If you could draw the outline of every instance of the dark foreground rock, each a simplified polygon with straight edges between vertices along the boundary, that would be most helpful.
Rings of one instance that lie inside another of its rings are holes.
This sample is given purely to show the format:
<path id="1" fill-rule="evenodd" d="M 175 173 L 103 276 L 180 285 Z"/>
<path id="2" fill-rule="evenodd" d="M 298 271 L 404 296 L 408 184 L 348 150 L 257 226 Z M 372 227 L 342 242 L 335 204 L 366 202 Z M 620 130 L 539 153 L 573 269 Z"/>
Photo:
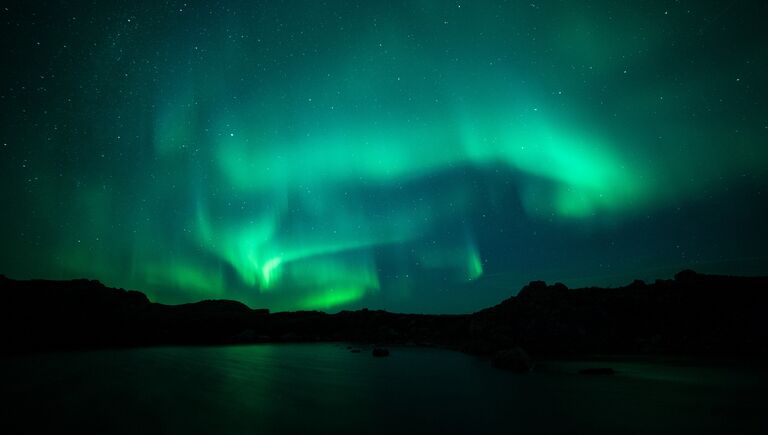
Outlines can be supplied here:
<path id="1" fill-rule="evenodd" d="M 254 310 L 239 302 L 222 300 L 179 305 L 165 305 L 151 302 L 140 292 L 106 287 L 97 281 L 82 280 L 64 281 L 17 281 L 0 276 L 0 352 L 9 353 L 46 350 L 175 344 L 226 344 L 230 343 L 340 341 L 363 343 L 430 345 L 460 349 L 466 352 L 491 356 L 508 349 L 521 348 L 536 356 L 587 354 L 662 354 L 751 355 L 768 356 L 768 279 L 706 275 L 684 270 L 672 280 L 659 280 L 651 284 L 636 281 L 624 287 L 569 289 L 561 284 L 550 285 L 536 280 L 496 306 L 467 315 L 434 315 L 400 314 L 377 310 L 344 311 L 334 314 L 312 311 L 272 313 L 265 309 Z"/>

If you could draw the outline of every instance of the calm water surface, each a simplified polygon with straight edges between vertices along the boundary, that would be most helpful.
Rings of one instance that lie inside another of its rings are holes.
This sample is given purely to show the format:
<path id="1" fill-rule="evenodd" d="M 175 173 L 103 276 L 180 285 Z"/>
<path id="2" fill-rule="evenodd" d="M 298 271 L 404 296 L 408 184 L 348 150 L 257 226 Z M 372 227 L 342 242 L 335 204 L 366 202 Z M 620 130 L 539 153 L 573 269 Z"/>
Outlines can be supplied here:
<path id="1" fill-rule="evenodd" d="M 568 361 L 546 362 L 543 371 L 520 375 L 494 370 L 488 361 L 451 351 L 417 348 L 393 348 L 389 358 L 373 358 L 366 349 L 361 354 L 350 353 L 342 344 L 288 344 L 217 347 L 168 347 L 35 355 L 0 359 L 0 383 L 5 404 L 0 411 L 0 433 L 257 433 L 590 433 L 768 433 L 768 374 L 762 364 L 726 362 L 693 365 L 687 359 L 624 359 L 608 361 Z M 579 368 L 609 365 L 620 372 L 616 376 L 590 377 L 576 374 Z"/>

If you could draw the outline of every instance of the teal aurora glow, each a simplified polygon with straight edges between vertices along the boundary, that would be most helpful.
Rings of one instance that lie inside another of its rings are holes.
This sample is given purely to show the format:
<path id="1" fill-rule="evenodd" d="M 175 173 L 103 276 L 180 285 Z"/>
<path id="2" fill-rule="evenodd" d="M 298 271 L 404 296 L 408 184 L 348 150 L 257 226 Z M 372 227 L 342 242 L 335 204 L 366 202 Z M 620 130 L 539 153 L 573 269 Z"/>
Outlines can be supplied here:
<path id="1" fill-rule="evenodd" d="M 468 312 L 504 299 L 530 279 L 561 280 L 570 285 L 610 285 L 667 274 L 684 267 L 719 273 L 757 273 L 766 271 L 768 151 L 767 30 L 762 21 L 768 11 L 764 2 L 674 1 L 619 2 L 611 1 L 213 1 L 56 2 L 23 2 L 0 9 L 5 65 L 0 73 L 1 272 L 16 278 L 95 278 L 109 285 L 143 290 L 155 301 L 174 303 L 224 297 L 279 310 L 370 308 L 426 312 Z"/>

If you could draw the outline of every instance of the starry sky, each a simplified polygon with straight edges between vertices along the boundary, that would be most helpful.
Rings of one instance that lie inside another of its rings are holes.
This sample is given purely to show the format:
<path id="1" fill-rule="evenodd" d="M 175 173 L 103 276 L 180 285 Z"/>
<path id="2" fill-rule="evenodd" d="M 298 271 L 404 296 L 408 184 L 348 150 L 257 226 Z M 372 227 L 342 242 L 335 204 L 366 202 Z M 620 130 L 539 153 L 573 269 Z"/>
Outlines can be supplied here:
<path id="1" fill-rule="evenodd" d="M 673 1 L 440 1 L 436 0 L 386 1 L 138 1 L 12 1 L 0 6 L 0 205 L 0 272 L 14 278 L 91 278 L 112 286 L 141 290 L 157 302 L 180 303 L 220 297 L 274 310 L 379 308 L 407 312 L 470 312 L 505 299 L 530 280 L 562 281 L 570 286 L 623 284 L 634 279 L 666 278 L 683 267 L 711 273 L 768 274 L 768 87 L 767 2 L 759 1 L 685 0 Z"/>

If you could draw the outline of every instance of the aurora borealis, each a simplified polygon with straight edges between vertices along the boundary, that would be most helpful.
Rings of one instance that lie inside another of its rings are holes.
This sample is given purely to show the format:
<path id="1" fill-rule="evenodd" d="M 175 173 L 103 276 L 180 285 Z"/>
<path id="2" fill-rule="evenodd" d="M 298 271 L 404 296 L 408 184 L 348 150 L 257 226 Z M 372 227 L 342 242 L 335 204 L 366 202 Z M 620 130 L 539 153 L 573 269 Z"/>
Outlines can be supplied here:
<path id="1" fill-rule="evenodd" d="M 763 22 L 768 6 L 762 1 L 494 1 L 190 1 L 20 2 L 0 8 L 4 66 L 0 72 L 0 193 L 2 201 L 0 272 L 15 278 L 93 278 L 108 285 L 142 290 L 154 300 L 173 304 L 221 297 L 277 310 L 371 308 L 413 312 L 469 312 L 505 299 L 530 279 L 560 280 L 569 285 L 618 285 L 635 278 L 653 279 L 687 267 L 711 273 L 759 274 L 768 271 L 766 186 L 768 182 L 768 31 Z"/>

